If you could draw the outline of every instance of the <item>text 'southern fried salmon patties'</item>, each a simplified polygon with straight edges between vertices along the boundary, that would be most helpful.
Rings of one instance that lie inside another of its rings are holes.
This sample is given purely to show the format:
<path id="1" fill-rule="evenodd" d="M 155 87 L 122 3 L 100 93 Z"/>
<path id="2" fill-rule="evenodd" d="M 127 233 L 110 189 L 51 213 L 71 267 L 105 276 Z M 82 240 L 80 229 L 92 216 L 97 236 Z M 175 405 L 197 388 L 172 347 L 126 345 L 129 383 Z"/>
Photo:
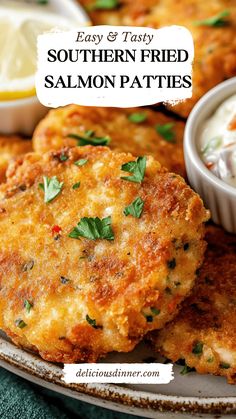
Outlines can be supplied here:
<path id="1" fill-rule="evenodd" d="M 171 322 L 159 333 L 155 333 L 150 337 L 155 349 L 174 362 L 180 359 L 184 359 L 187 366 L 195 368 L 198 373 L 203 374 L 209 373 L 226 377 L 230 383 L 236 383 L 236 266 L 235 262 L 236 248 L 236 241 L 235 236 L 224 232 L 220 227 L 208 226 L 206 237 L 208 246 L 203 265 L 191 295 L 184 301 L 183 306 L 176 318 Z"/>
<path id="2" fill-rule="evenodd" d="M 92 0 L 80 0 L 87 10 L 94 25 L 108 25 L 145 26 L 155 28 L 171 25 L 180 25 L 184 26 L 190 30 L 194 39 L 195 51 L 195 56 L 193 68 L 193 94 L 192 98 L 185 101 L 174 106 L 173 110 L 184 117 L 187 117 L 193 106 L 206 92 L 219 83 L 236 75 L 236 39 L 235 35 L 236 29 L 236 4 L 235 0 L 219 0 L 215 1 L 197 0 L 140 0 L 136 1 L 130 0 L 122 0 L 114 2 L 114 6 L 106 10 L 92 5 L 96 3 Z"/>
<path id="3" fill-rule="evenodd" d="M 32 149 L 32 142 L 27 140 L 22 139 L 21 137 L 15 136 L 0 136 L 0 183 L 5 181 L 6 177 L 6 172 L 9 162 L 16 157 L 17 157 L 31 151 Z"/>
<path id="4" fill-rule="evenodd" d="M 124 152 L 129 152 L 136 156 L 150 154 L 169 170 L 185 176 L 185 169 L 183 153 L 183 140 L 184 122 L 176 120 L 165 115 L 160 112 L 156 112 L 145 108 L 125 109 L 111 108 L 85 107 L 74 105 L 70 105 L 65 107 L 50 111 L 46 117 L 42 120 L 36 129 L 33 138 L 34 151 L 41 153 L 55 149 L 59 149 L 64 146 L 71 146 L 89 144 L 94 144 L 107 145 L 113 150 Z"/>
<path id="5" fill-rule="evenodd" d="M 204 224 L 209 215 L 198 195 L 191 190 L 180 176 L 170 173 L 151 157 L 134 157 L 130 154 L 114 152 L 105 147 L 84 146 L 64 149 L 42 155 L 31 153 L 8 168 L 8 181 L 1 186 L 0 221 L 1 246 L 0 253 L 0 326 L 15 343 L 39 352 L 44 359 L 58 362 L 93 361 L 111 351 L 131 351 L 147 332 L 162 327 L 175 315 L 180 303 L 190 291 L 194 284 L 196 273 L 202 262 L 205 248 L 204 235 Z"/>

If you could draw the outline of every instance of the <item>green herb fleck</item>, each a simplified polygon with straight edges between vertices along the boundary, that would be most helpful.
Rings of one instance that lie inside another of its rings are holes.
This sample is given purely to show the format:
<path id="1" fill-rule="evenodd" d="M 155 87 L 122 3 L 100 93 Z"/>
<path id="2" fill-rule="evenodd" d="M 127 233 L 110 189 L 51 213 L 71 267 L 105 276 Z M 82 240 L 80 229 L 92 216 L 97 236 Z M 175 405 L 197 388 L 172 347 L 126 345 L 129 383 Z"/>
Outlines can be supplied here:
<path id="1" fill-rule="evenodd" d="M 47 5 L 49 2 L 49 0 L 37 0 L 37 4 L 43 5 Z"/>
<path id="2" fill-rule="evenodd" d="M 196 21 L 193 23 L 197 26 L 203 26 L 220 27 L 224 26 L 227 24 L 227 20 L 224 19 L 230 15 L 230 11 L 228 10 L 224 10 L 218 14 L 206 19 Z"/>
<path id="3" fill-rule="evenodd" d="M 214 361 L 214 357 L 211 357 L 207 359 L 207 361 L 208 363 L 212 363 Z"/>
<path id="4" fill-rule="evenodd" d="M 131 161 L 122 165 L 121 168 L 121 170 L 133 174 L 132 176 L 125 177 L 121 177 L 121 179 L 128 181 L 139 183 L 140 183 L 143 181 L 146 167 L 146 157 L 138 157 L 136 161 Z"/>
<path id="5" fill-rule="evenodd" d="M 181 375 L 185 375 L 191 372 L 195 371 L 195 368 L 192 368 L 186 365 L 185 365 L 181 371 L 180 372 Z"/>
<path id="6" fill-rule="evenodd" d="M 222 142 L 222 137 L 218 136 L 217 137 L 213 137 L 205 146 L 201 151 L 203 155 L 204 155 L 210 151 L 213 151 L 217 149 L 221 146 Z"/>
<path id="7" fill-rule="evenodd" d="M 154 307 L 151 307 L 151 312 L 155 315 L 159 315 L 161 311 L 159 311 L 161 310 Z"/>
<path id="8" fill-rule="evenodd" d="M 85 165 L 88 161 L 87 159 L 81 159 L 73 163 L 77 166 L 81 166 Z"/>
<path id="9" fill-rule="evenodd" d="M 104 137 L 96 137 L 94 131 L 90 130 L 89 130 L 87 131 L 86 131 L 84 136 L 81 136 L 73 133 L 68 135 L 69 138 L 73 138 L 77 140 L 78 142 L 78 146 L 84 146 L 88 145 L 99 146 L 99 145 L 104 146 L 109 144 L 111 139 L 108 136 Z"/>
<path id="10" fill-rule="evenodd" d="M 29 260 L 28 262 L 23 265 L 22 270 L 24 272 L 28 272 L 33 269 L 34 265 L 34 260 Z"/>
<path id="11" fill-rule="evenodd" d="M 96 324 L 96 320 L 89 317 L 88 313 L 86 316 L 86 320 L 93 328 L 98 329 L 102 329 L 102 326 L 99 326 Z"/>
<path id="12" fill-rule="evenodd" d="M 172 270 L 175 269 L 176 265 L 176 259 L 174 258 L 168 261 L 167 262 L 167 267 Z"/>
<path id="13" fill-rule="evenodd" d="M 97 218 L 99 217 L 94 218 L 90 218 L 86 217 L 82 218 L 74 229 L 70 232 L 69 237 L 78 239 L 79 237 L 83 237 L 88 239 L 95 240 L 99 239 L 114 240 L 114 235 L 113 231 L 111 227 L 111 218 L 110 216 L 108 217 L 103 219 Z"/>
<path id="14" fill-rule="evenodd" d="M 15 322 L 16 326 L 22 329 L 23 328 L 27 326 L 27 324 L 21 319 L 17 319 Z"/>
<path id="15" fill-rule="evenodd" d="M 119 5 L 119 1 L 117 0 L 96 0 L 94 4 L 93 4 L 88 8 L 91 10 L 109 10 L 116 9 Z"/>
<path id="16" fill-rule="evenodd" d="M 24 306 L 27 312 L 30 313 L 30 311 L 33 306 L 34 305 L 27 300 L 24 301 Z"/>
<path id="17" fill-rule="evenodd" d="M 196 355 L 201 355 L 203 351 L 203 343 L 201 342 L 196 342 L 192 350 L 192 353 Z"/>
<path id="18" fill-rule="evenodd" d="M 75 183 L 72 187 L 73 190 L 74 188 L 74 190 L 79 188 L 80 186 L 80 182 Z"/>
<path id="19" fill-rule="evenodd" d="M 220 363 L 220 368 L 225 369 L 229 369 L 230 368 L 230 364 L 225 362 L 221 362 L 223 363 Z"/>
<path id="20" fill-rule="evenodd" d="M 54 199 L 58 196 L 62 189 L 64 183 L 62 182 L 60 183 L 55 175 L 51 178 L 49 178 L 46 176 L 43 177 L 44 183 L 42 184 L 41 182 L 39 185 L 40 188 L 44 190 L 44 202 L 47 203 L 51 202 Z"/>
<path id="21" fill-rule="evenodd" d="M 134 217 L 139 218 L 140 218 L 141 215 L 143 210 L 144 205 L 144 201 L 139 197 L 132 202 L 132 203 L 126 207 L 125 207 L 124 211 L 123 211 L 126 216 L 131 215 Z"/>
<path id="22" fill-rule="evenodd" d="M 69 157 L 62 153 L 59 157 L 59 160 L 62 162 L 67 161 Z"/>
<path id="23" fill-rule="evenodd" d="M 145 112 L 136 112 L 138 113 L 133 113 L 128 116 L 129 121 L 130 121 L 134 123 L 141 123 L 147 120 L 147 116 Z"/>
<path id="24" fill-rule="evenodd" d="M 172 143 L 176 143 L 175 136 L 175 132 L 171 129 L 173 128 L 175 124 L 171 122 L 169 123 L 168 123 L 161 125 L 160 124 L 156 125 L 156 129 L 157 133 L 161 135 L 165 141 Z"/>

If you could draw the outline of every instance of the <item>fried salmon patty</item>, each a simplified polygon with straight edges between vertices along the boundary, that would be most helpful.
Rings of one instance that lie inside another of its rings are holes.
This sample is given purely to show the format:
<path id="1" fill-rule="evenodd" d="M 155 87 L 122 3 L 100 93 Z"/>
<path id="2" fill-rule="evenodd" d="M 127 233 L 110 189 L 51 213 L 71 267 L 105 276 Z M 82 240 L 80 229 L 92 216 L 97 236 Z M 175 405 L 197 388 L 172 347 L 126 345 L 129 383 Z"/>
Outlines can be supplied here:
<path id="1" fill-rule="evenodd" d="M 184 301 L 183 307 L 176 318 L 159 333 L 154 333 L 151 338 L 156 350 L 175 362 L 180 359 L 184 359 L 187 365 L 196 369 L 201 374 L 209 373 L 217 375 L 226 376 L 230 383 L 236 383 L 236 236 L 224 232 L 220 227 L 208 226 L 206 238 L 208 246 L 203 265 L 200 271 L 200 275 L 193 289 L 191 296 Z"/>
<path id="2" fill-rule="evenodd" d="M 31 141 L 25 140 L 24 141 L 21 137 L 13 136 L 0 136 L 0 183 L 4 181 L 7 168 L 10 161 L 12 159 L 18 156 L 26 153 L 32 150 L 32 145 Z"/>
<path id="3" fill-rule="evenodd" d="M 235 0 L 219 0 L 215 1 L 197 0 L 119 0 L 119 7 L 108 10 L 102 10 L 89 7 L 97 2 L 92 0 L 82 0 L 81 3 L 88 8 L 93 23 L 97 25 L 103 24 L 110 25 L 145 26 L 158 28 L 169 25 L 182 25 L 188 28 L 191 32 L 193 36 L 195 47 L 195 57 L 193 71 L 193 97 L 173 107 L 176 112 L 185 117 L 188 115 L 193 106 L 201 96 L 215 85 L 226 79 L 236 75 L 236 4 Z M 211 23 L 203 22 L 207 19 L 222 14 L 229 12 L 228 16 L 216 19 Z"/>
<path id="4" fill-rule="evenodd" d="M 15 343 L 39 352 L 44 359 L 59 362 L 93 361 L 111 351 L 131 351 L 146 332 L 161 327 L 176 314 L 179 304 L 189 292 L 194 283 L 196 271 L 201 264 L 205 247 L 204 236 L 204 223 L 209 216 L 199 196 L 190 189 L 181 177 L 167 172 L 151 157 L 135 159 L 131 154 L 113 152 L 105 147 L 84 146 L 65 149 L 42 155 L 29 154 L 21 161 L 16 162 L 8 169 L 8 182 L 0 187 L 3 197 L 0 203 L 0 326 L 12 339 Z"/>
<path id="5" fill-rule="evenodd" d="M 159 112 L 155 112 L 148 109 L 122 109 L 110 108 L 84 107 L 73 105 L 50 111 L 46 117 L 41 121 L 35 131 L 33 138 L 34 151 L 41 153 L 54 149 L 59 149 L 63 146 L 77 146 L 78 140 L 68 137 L 71 134 L 76 134 L 86 138 L 86 132 L 91 130 L 95 132 L 91 137 L 110 137 L 109 147 L 115 150 L 129 152 L 136 156 L 148 154 L 153 156 L 164 166 L 170 170 L 179 174 L 185 177 L 185 168 L 183 154 L 183 139 L 184 123 L 166 116 Z M 131 122 L 134 117 L 144 119 L 138 122 Z"/>

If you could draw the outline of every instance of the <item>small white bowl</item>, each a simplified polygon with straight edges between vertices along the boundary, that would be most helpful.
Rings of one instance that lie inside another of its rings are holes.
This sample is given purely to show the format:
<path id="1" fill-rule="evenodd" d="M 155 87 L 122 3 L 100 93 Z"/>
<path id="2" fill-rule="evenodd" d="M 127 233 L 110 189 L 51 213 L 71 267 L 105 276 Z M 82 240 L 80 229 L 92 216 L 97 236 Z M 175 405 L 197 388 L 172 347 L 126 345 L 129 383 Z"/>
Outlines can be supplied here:
<path id="1" fill-rule="evenodd" d="M 38 100 L 37 96 L 32 96 L 28 98 L 5 101 L 0 101 L 0 134 L 11 134 L 20 133 L 29 136 L 33 133 L 34 129 L 37 124 L 47 112 L 48 108 L 44 107 Z M 87 26 L 91 23 L 87 14 L 77 1 L 73 0 L 50 0 L 47 6 L 41 6 L 41 8 L 46 8 L 51 12 L 60 14 L 73 20 L 79 26 Z M 34 4 L 33 7 L 40 9 L 39 5 Z"/>
<path id="2" fill-rule="evenodd" d="M 201 98 L 192 111 L 187 121 L 184 136 L 184 154 L 188 178 L 191 185 L 199 194 L 202 198 L 207 208 L 209 208 L 214 222 L 223 226 L 227 231 L 236 233 L 236 188 L 227 184 L 215 176 L 211 171 L 207 169 L 200 156 L 199 147 L 199 135 L 204 121 L 211 116 L 220 104 L 232 95 L 236 93 L 236 76 L 218 85 Z"/>
<path id="3" fill-rule="evenodd" d="M 8 101 L 0 101 L 0 134 L 8 134 L 19 133 L 28 136 L 32 134 L 35 127 L 40 120 L 44 117 L 48 110 L 48 109 L 41 104 L 36 96 L 31 97 L 27 98 Z"/>

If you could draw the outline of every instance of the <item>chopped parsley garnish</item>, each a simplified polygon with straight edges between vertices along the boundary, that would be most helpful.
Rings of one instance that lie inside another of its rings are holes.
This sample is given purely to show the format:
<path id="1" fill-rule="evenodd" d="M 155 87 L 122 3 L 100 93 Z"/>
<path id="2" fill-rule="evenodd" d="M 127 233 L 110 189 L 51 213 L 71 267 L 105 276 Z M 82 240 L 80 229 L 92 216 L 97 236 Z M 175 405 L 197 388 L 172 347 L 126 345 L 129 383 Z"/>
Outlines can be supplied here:
<path id="1" fill-rule="evenodd" d="M 17 319 L 15 322 L 16 326 L 22 329 L 23 328 L 27 326 L 27 324 L 21 319 Z"/>
<path id="2" fill-rule="evenodd" d="M 22 270 L 23 272 L 27 272 L 33 269 L 34 265 L 34 260 L 29 260 L 28 262 L 23 265 Z"/>
<path id="3" fill-rule="evenodd" d="M 186 365 L 185 365 L 181 371 L 180 372 L 181 375 L 185 375 L 191 372 L 195 371 L 195 368 L 192 368 Z"/>
<path id="4" fill-rule="evenodd" d="M 145 173 L 146 165 L 146 157 L 138 157 L 136 161 L 131 161 L 122 165 L 121 168 L 121 170 L 133 174 L 132 176 L 125 177 L 121 177 L 121 179 L 128 181 L 139 183 L 141 183 L 143 181 Z"/>
<path id="5" fill-rule="evenodd" d="M 158 309 L 154 307 L 151 307 L 151 312 L 155 315 L 159 315 L 161 311 Z"/>
<path id="6" fill-rule="evenodd" d="M 169 123 L 168 123 L 161 125 L 160 124 L 156 125 L 156 129 L 157 133 L 161 135 L 165 141 L 172 143 L 176 143 L 175 136 L 175 132 L 171 129 L 173 128 L 175 124 L 171 122 Z"/>
<path id="7" fill-rule="evenodd" d="M 59 157 L 59 160 L 62 162 L 67 161 L 69 157 L 66 155 L 62 153 Z"/>
<path id="8" fill-rule="evenodd" d="M 69 134 L 68 137 L 75 139 L 78 141 L 78 146 L 84 146 L 88 145 L 99 146 L 99 145 L 104 146 L 109 144 L 111 139 L 108 136 L 104 137 L 96 137 L 94 131 L 90 130 L 89 130 L 85 132 L 84 136 L 81 136 L 77 134 Z"/>
<path id="9" fill-rule="evenodd" d="M 220 27 L 224 26 L 227 24 L 227 20 L 224 19 L 230 15 L 230 11 L 228 10 L 224 10 L 218 14 L 206 19 L 196 21 L 193 23 L 197 26 L 203 26 Z"/>
<path id="10" fill-rule="evenodd" d="M 154 307 L 150 307 L 151 315 L 150 313 L 146 313 L 142 312 L 143 316 L 145 317 L 147 322 L 153 322 L 153 317 L 160 314 L 160 310 Z"/>
<path id="11" fill-rule="evenodd" d="M 50 0 L 37 0 L 37 2 L 36 0 L 37 4 L 43 5 L 47 5 L 49 1 Z"/>
<path id="12" fill-rule="evenodd" d="M 91 10 L 111 10 L 117 8 L 119 5 L 119 1 L 117 0 L 97 0 L 88 8 Z"/>
<path id="13" fill-rule="evenodd" d="M 138 113 L 133 113 L 128 116 L 129 121 L 133 122 L 134 123 L 141 123 L 145 121 L 146 121 L 147 117 L 146 113 L 144 112 L 136 112 Z"/>
<path id="14" fill-rule="evenodd" d="M 93 328 L 98 329 L 102 329 L 102 326 L 99 326 L 96 324 L 96 320 L 89 317 L 88 313 L 86 316 L 86 320 Z"/>
<path id="15" fill-rule="evenodd" d="M 63 182 L 59 182 L 56 176 L 51 177 L 53 178 L 47 178 L 49 177 L 45 176 L 43 178 L 44 184 L 40 183 L 39 186 L 44 192 L 44 202 L 47 203 L 51 202 L 52 200 L 56 198 L 61 191 L 64 183 Z"/>
<path id="16" fill-rule="evenodd" d="M 125 207 L 124 211 L 123 211 L 126 216 L 131 215 L 134 217 L 139 218 L 140 218 L 141 215 L 143 210 L 144 205 L 144 201 L 139 197 L 132 202 L 132 203 L 126 207 Z"/>
<path id="17" fill-rule="evenodd" d="M 208 363 L 212 363 L 214 361 L 214 357 L 211 357 L 207 359 L 207 361 Z"/>
<path id="18" fill-rule="evenodd" d="M 33 306 L 34 305 L 27 300 L 24 301 L 24 306 L 27 312 L 29 313 L 31 309 Z"/>
<path id="19" fill-rule="evenodd" d="M 175 269 L 176 265 L 176 259 L 174 258 L 168 261 L 167 262 L 167 267 L 172 270 Z"/>
<path id="20" fill-rule="evenodd" d="M 201 355 L 203 351 L 203 345 L 205 345 L 201 342 L 196 342 L 194 346 L 193 345 L 192 353 L 196 355 Z"/>
<path id="21" fill-rule="evenodd" d="M 225 362 L 221 362 L 223 363 L 220 363 L 220 368 L 225 369 L 229 369 L 230 368 L 230 364 Z"/>
<path id="22" fill-rule="evenodd" d="M 80 182 L 75 183 L 72 187 L 73 190 L 74 188 L 74 190 L 79 188 L 80 186 Z"/>
<path id="23" fill-rule="evenodd" d="M 114 240 L 114 234 L 111 225 L 111 216 L 103 219 L 97 218 L 99 217 L 93 218 L 83 217 L 79 222 L 75 228 L 70 232 L 69 237 L 72 238 L 78 239 L 79 237 L 83 237 L 88 239 L 95 240 L 99 239 Z"/>
<path id="24" fill-rule="evenodd" d="M 81 159 L 76 161 L 73 163 L 77 166 L 81 166 L 85 165 L 88 161 L 87 159 Z"/>

